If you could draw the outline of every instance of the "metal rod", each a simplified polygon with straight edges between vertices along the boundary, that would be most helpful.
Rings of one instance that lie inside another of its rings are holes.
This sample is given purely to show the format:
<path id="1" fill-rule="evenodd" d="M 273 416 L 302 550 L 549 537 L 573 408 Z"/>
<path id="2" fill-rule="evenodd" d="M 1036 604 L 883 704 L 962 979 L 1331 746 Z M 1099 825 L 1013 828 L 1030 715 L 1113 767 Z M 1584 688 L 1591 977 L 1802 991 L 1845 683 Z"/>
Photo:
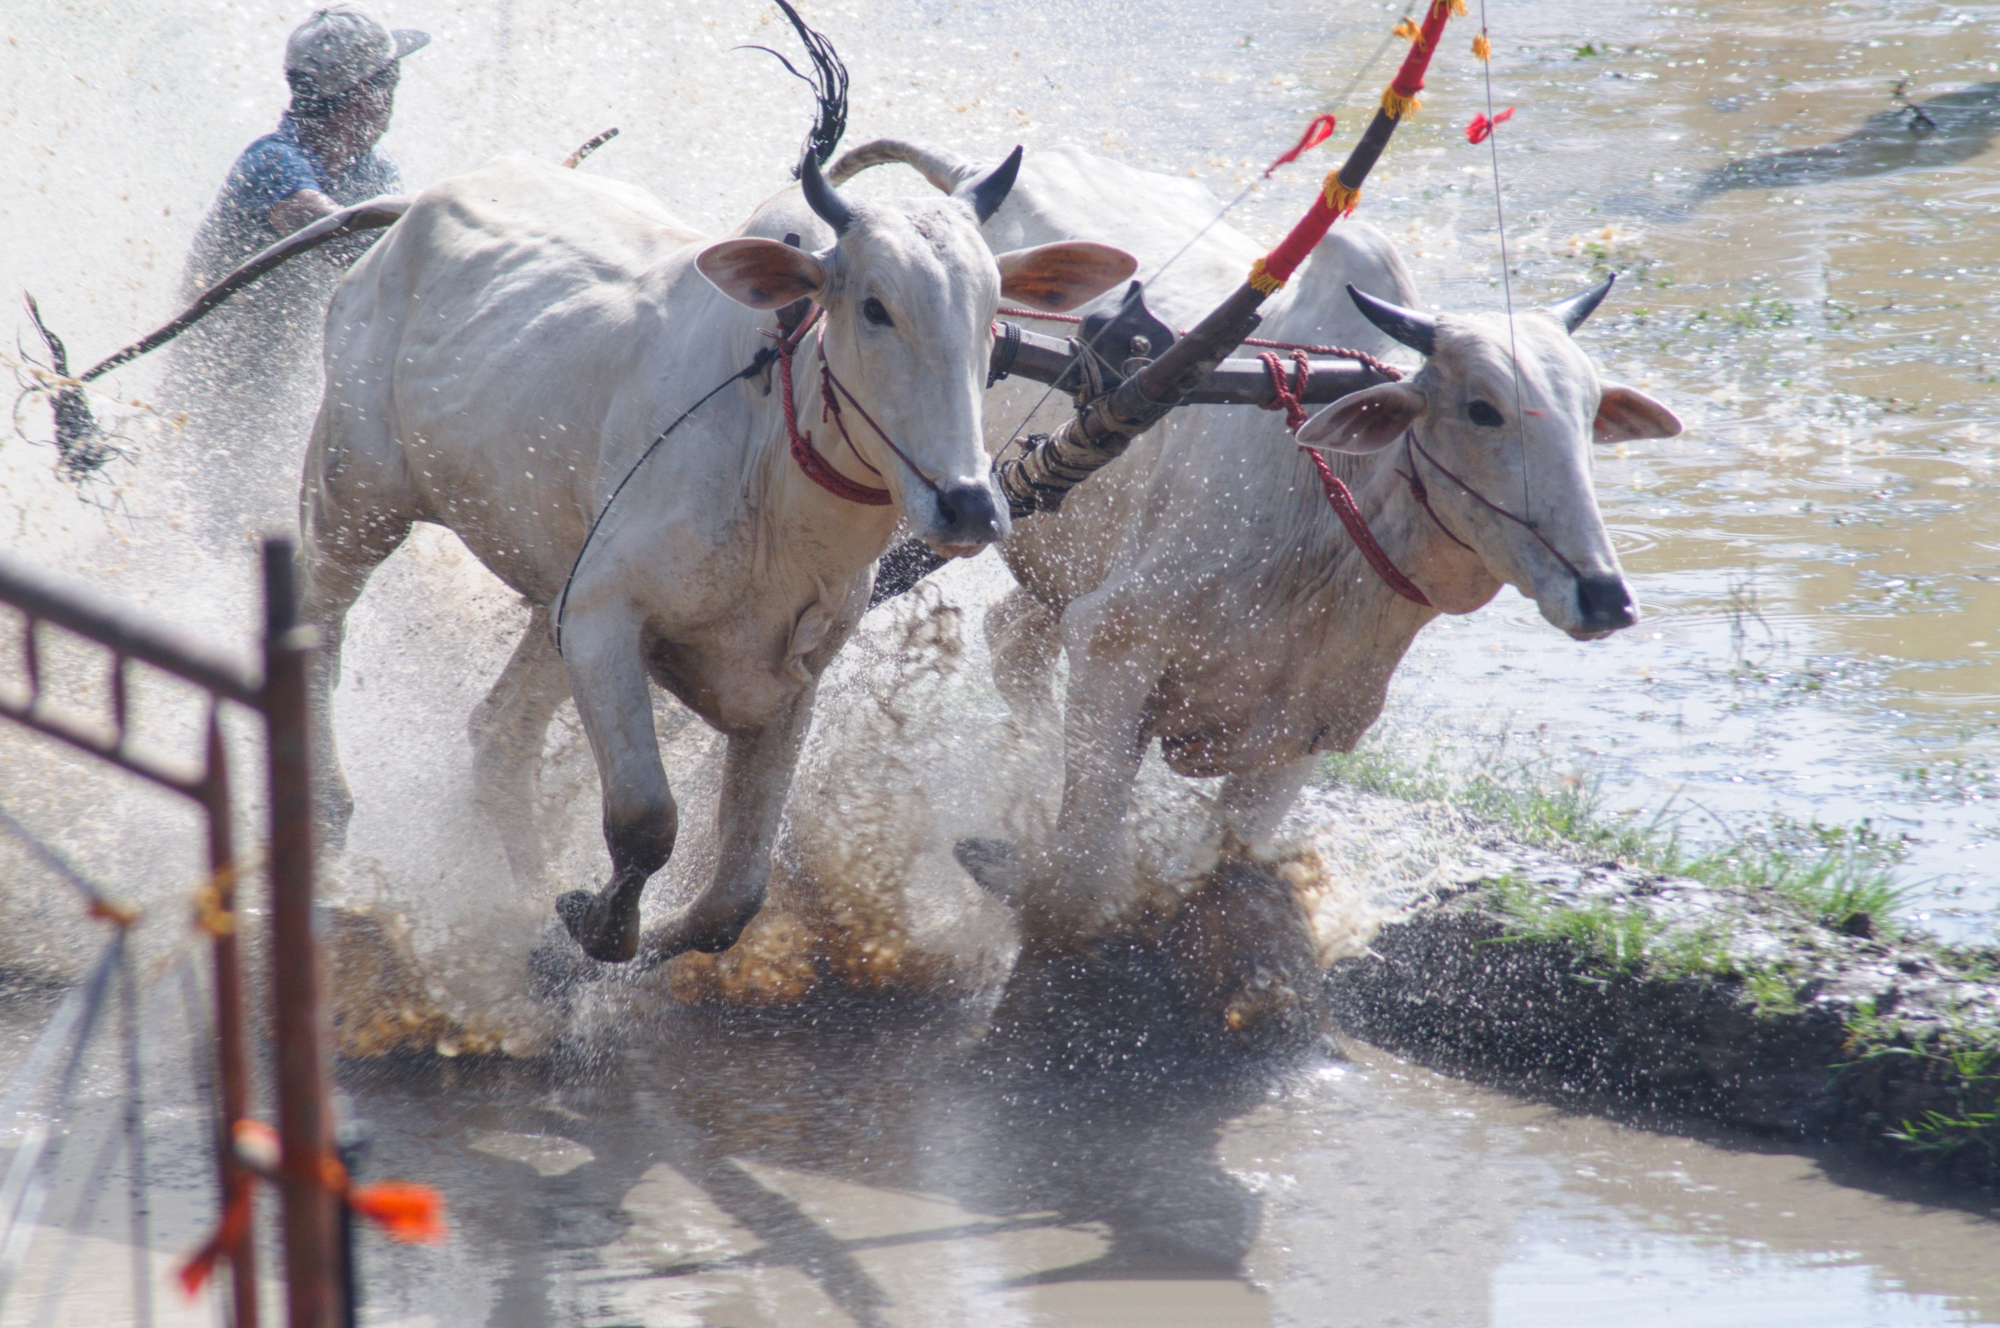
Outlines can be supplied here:
<path id="1" fill-rule="evenodd" d="M 1277 401 L 1268 374 L 1260 360 L 1248 357 L 1225 358 L 1201 376 L 1181 397 L 1181 404 L 1236 404 L 1270 406 Z M 1075 359 L 1066 340 L 1021 329 L 1009 375 L 1052 385 L 1070 369 Z M 1311 372 L 1302 401 L 1307 404 L 1325 404 L 1388 379 L 1366 366 L 1344 358 L 1312 358 Z M 995 362 L 1002 351 L 996 345 Z"/>
<path id="2" fill-rule="evenodd" d="M 228 763 L 217 714 L 212 706 L 207 725 L 206 769 L 201 798 L 207 815 L 208 863 L 215 897 L 210 901 L 217 924 L 212 930 L 217 1086 L 219 1125 L 216 1149 L 224 1213 L 234 1204 L 243 1204 L 246 1220 L 236 1248 L 226 1251 L 231 1273 L 231 1328 L 258 1328 L 254 1214 L 255 1177 L 235 1158 L 233 1125 L 249 1115 L 249 1068 L 245 1045 L 242 980 L 236 920 L 236 870 Z"/>
<path id="3" fill-rule="evenodd" d="M 180 772 L 138 758 L 112 744 L 104 742 L 102 731 L 88 730 L 49 713 L 16 706 L 0 700 L 0 717 L 15 721 L 30 729 L 61 740 L 143 778 L 191 798 L 199 799 L 199 777 L 191 773 Z"/>
<path id="4" fill-rule="evenodd" d="M 254 707 L 260 706 L 260 686 L 245 667 L 214 654 L 171 631 L 106 604 L 87 591 L 60 582 L 5 555 L 0 555 L 0 600 L 18 606 L 30 619 L 50 622 L 105 645 L 114 652 L 131 657 L 175 675 L 226 698 Z"/>
<path id="5" fill-rule="evenodd" d="M 341 1322 L 340 1261 L 335 1202 L 324 1173 L 333 1143 L 316 960 L 311 762 L 306 673 L 312 647 L 309 635 L 298 627 L 291 540 L 268 537 L 264 543 L 266 614 L 264 709 L 269 733 L 271 844 L 269 857 L 272 996 L 276 1049 L 284 1240 L 289 1328 L 338 1328 Z"/>

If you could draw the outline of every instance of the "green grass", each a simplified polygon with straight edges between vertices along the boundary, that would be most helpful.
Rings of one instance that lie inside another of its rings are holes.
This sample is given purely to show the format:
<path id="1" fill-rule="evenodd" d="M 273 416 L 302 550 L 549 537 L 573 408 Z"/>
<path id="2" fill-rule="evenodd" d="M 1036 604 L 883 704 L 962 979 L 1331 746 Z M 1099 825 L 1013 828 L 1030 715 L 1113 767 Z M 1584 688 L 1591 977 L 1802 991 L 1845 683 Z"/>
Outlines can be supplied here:
<path id="1" fill-rule="evenodd" d="M 1741 914 L 1723 910 L 1696 923 L 1671 923 L 1640 903 L 1599 900 L 1578 904 L 1553 901 L 1534 883 L 1513 872 L 1483 883 L 1491 906 L 1508 925 L 1498 943 L 1561 942 L 1578 952 L 1585 980 L 1699 977 L 1734 983 L 1761 1018 L 1802 1011 L 1804 974 L 1796 962 L 1752 960 L 1734 940 L 1742 920 L 1762 909 L 1780 909 L 1808 927 L 1849 935 L 1896 937 L 1907 892 L 1894 875 L 1906 845 L 1867 822 L 1845 826 L 1775 817 L 1750 830 L 1730 832 L 1717 843 L 1692 848 L 1682 834 L 1681 818 L 1662 812 L 1647 818 L 1606 812 L 1598 782 L 1586 776 L 1554 774 L 1546 764 L 1503 760 L 1500 752 L 1468 771 L 1448 769 L 1435 753 L 1420 763 L 1396 756 L 1380 743 L 1324 760 L 1323 777 L 1387 796 L 1461 807 L 1500 824 L 1521 841 L 1576 857 L 1613 858 L 1643 871 L 1691 878 L 1746 903 Z M 2000 1030 L 1955 1013 L 1941 1025 L 1934 1016 L 1912 1022 L 1863 1001 L 1847 1024 L 1848 1068 L 1881 1057 L 1909 1058 L 1924 1082 L 1943 1088 L 1944 1106 L 1902 1120 L 1884 1132 L 1897 1146 L 1940 1163 L 2000 1175 Z M 1923 950 L 1963 979 L 1989 982 L 2000 976 L 2000 950 L 1949 948 L 1917 934 L 1898 938 Z"/>
<path id="2" fill-rule="evenodd" d="M 1445 802 L 1497 821 L 1527 844 L 1618 860 L 1644 871 L 1681 876 L 1788 906 L 1809 922 L 1853 935 L 1893 935 L 1907 891 L 1896 882 L 1893 867 L 1903 854 L 1902 842 L 1880 834 L 1868 821 L 1848 827 L 1777 817 L 1757 829 L 1731 834 L 1719 844 L 1692 850 L 1682 836 L 1681 819 L 1666 809 L 1648 819 L 1606 812 L 1597 779 L 1581 774 L 1559 774 L 1530 762 L 1505 762 L 1503 752 L 1464 772 L 1449 772 L 1434 754 L 1420 765 L 1392 755 L 1382 744 L 1369 744 L 1352 753 L 1329 755 L 1321 767 L 1325 778 L 1404 800 Z"/>
<path id="3" fill-rule="evenodd" d="M 1555 904 L 1540 896 L 1532 884 L 1510 873 L 1486 882 L 1496 908 L 1511 924 L 1504 941 L 1561 941 L 1581 951 L 1598 978 L 1626 975 L 1741 977 L 1745 971 L 1732 954 L 1730 928 L 1721 921 L 1690 928 L 1669 926 L 1643 907 L 1621 906 L 1605 900 L 1579 905 Z"/>
<path id="4" fill-rule="evenodd" d="M 1996 1042 L 1994 1030 L 1972 1030 L 1955 1020 L 1951 1027 L 1911 1041 L 1910 1045 L 1882 1044 L 1865 1048 L 1862 1060 L 1874 1055 L 1903 1054 L 1923 1060 L 1926 1077 L 1943 1083 L 1955 1102 L 1950 1111 L 1928 1110 L 1887 1132 L 1888 1136 L 1918 1154 L 1941 1160 L 1971 1150 L 1984 1153 L 1983 1162 L 1988 1169 L 2000 1167 L 2000 1042 Z M 1850 1023 L 1850 1041 L 1854 1039 L 1854 1024 Z"/>

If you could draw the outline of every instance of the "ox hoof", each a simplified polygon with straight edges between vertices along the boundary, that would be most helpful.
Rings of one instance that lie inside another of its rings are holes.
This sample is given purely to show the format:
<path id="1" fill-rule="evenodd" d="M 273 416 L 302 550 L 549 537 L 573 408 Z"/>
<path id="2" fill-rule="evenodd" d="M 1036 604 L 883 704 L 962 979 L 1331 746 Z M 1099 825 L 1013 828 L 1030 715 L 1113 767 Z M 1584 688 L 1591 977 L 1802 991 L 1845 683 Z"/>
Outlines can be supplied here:
<path id="1" fill-rule="evenodd" d="M 1011 905 L 1019 903 L 1022 872 L 1022 865 L 1011 842 L 987 838 L 969 838 L 956 842 L 953 851 L 954 857 L 978 885 L 997 898 Z"/>
<path id="2" fill-rule="evenodd" d="M 580 952 L 565 930 L 551 923 L 531 950 L 528 957 L 529 993 L 539 1001 L 565 1003 L 582 988 L 606 976 L 608 969 Z"/>
<path id="3" fill-rule="evenodd" d="M 630 961 L 637 954 L 640 936 L 638 899 L 635 894 L 628 899 L 613 898 L 609 901 L 581 890 L 567 892 L 557 900 L 556 909 L 558 917 L 587 956 L 604 963 L 622 963 Z"/>

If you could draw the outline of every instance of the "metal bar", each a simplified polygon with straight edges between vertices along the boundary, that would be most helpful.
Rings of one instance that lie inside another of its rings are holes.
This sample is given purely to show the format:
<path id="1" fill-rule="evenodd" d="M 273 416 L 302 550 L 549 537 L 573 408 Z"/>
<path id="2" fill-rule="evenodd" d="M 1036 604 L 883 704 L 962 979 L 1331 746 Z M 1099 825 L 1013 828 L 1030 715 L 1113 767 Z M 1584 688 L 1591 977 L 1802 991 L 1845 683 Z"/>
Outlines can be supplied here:
<path id="1" fill-rule="evenodd" d="M 229 770 L 217 713 L 211 706 L 207 727 L 206 772 L 201 795 L 207 818 L 207 846 L 213 898 L 207 902 L 211 919 L 219 1130 L 216 1142 L 220 1189 L 225 1214 L 240 1203 L 246 1219 L 236 1248 L 226 1251 L 231 1273 L 231 1328 L 258 1328 L 258 1292 L 256 1278 L 254 1211 L 255 1177 L 237 1161 L 233 1144 L 233 1124 L 249 1115 L 249 1069 L 245 1046 L 242 978 L 236 922 L 236 869 Z"/>
<path id="2" fill-rule="evenodd" d="M 152 782 L 194 799 L 200 800 L 200 778 L 192 774 L 182 774 L 140 759 L 113 743 L 107 746 L 100 735 L 46 713 L 27 707 L 19 707 L 0 698 L 0 717 L 13 720 L 32 730 L 54 737 Z"/>
<path id="3" fill-rule="evenodd" d="M 29 615 L 31 639 L 34 621 L 40 618 L 239 703 L 259 708 L 262 689 L 252 673 L 240 664 L 214 654 L 174 632 L 102 602 L 92 593 L 60 582 L 9 557 L 0 554 L 0 601 L 15 605 Z"/>
<path id="4" fill-rule="evenodd" d="M 324 1174 L 333 1144 L 315 950 L 313 824 L 306 673 L 312 638 L 298 627 L 291 540 L 271 537 L 264 542 L 266 614 L 264 711 L 269 735 L 271 989 L 275 1032 L 285 1261 L 289 1328 L 337 1328 L 341 1321 L 339 1285 L 340 1263 L 335 1203 Z"/>
<path id="5" fill-rule="evenodd" d="M 41 679 L 39 640 L 40 618 L 29 612 L 24 623 L 23 648 L 23 667 L 28 689 L 28 706 L 31 710 L 40 699 Z"/>
<path id="6" fill-rule="evenodd" d="M 1182 404 L 1239 404 L 1270 406 L 1277 401 L 1264 366 L 1256 358 L 1226 358 L 1202 376 L 1181 398 Z M 1324 404 L 1389 379 L 1354 361 L 1342 358 L 1320 358 L 1311 360 L 1312 372 L 1302 401 L 1307 404 Z M 1067 341 L 1023 329 L 1009 374 L 1052 385 L 1074 362 Z M 1286 368 L 1289 375 L 1292 362 L 1286 359 Z M 996 364 L 1002 350 L 996 346 Z"/>
<path id="7" fill-rule="evenodd" d="M 129 716 L 129 682 L 128 667 L 130 657 L 122 653 L 114 655 L 109 681 L 113 724 L 116 734 L 116 748 L 121 751 L 125 748 L 128 734 Z"/>
<path id="8" fill-rule="evenodd" d="M 119 975 L 123 1053 L 126 1075 L 125 1130 L 127 1141 L 129 1232 L 131 1247 L 135 1328 L 152 1328 L 152 1246 L 146 1188 L 148 1162 L 145 1141 L 146 1116 L 141 1038 L 141 1005 L 133 955 L 129 946 L 121 959 Z"/>

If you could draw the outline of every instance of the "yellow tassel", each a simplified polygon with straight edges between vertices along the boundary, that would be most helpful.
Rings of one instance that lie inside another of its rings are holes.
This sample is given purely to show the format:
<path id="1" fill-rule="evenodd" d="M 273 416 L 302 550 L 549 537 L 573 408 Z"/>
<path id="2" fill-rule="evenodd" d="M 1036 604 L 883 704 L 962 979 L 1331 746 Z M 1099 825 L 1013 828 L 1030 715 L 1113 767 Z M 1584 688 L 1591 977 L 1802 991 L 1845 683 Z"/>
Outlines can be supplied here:
<path id="1" fill-rule="evenodd" d="M 1483 32 L 1474 36 L 1471 49 L 1476 58 L 1482 61 L 1490 61 L 1491 55 L 1490 41 Z"/>
<path id="2" fill-rule="evenodd" d="M 1418 25 L 1408 18 L 1403 18 L 1393 31 L 1393 36 L 1412 41 L 1418 40 L 1421 35 L 1421 30 Z"/>
<path id="3" fill-rule="evenodd" d="M 1410 117 L 1421 108 L 1421 102 L 1413 96 L 1407 97 L 1396 92 L 1393 87 L 1384 91 L 1381 104 L 1383 111 L 1395 120 L 1401 121 Z"/>
<path id="4" fill-rule="evenodd" d="M 1466 0 L 1449 0 L 1449 16 L 1464 17 L 1468 14 Z"/>
<path id="5" fill-rule="evenodd" d="M 1323 186 L 1323 196 L 1326 206 L 1337 217 L 1347 216 L 1355 210 L 1361 198 L 1361 190 L 1344 185 L 1337 172 L 1328 173 Z"/>
<path id="6" fill-rule="evenodd" d="M 1284 281 L 1270 275 L 1266 271 L 1266 260 L 1261 256 L 1253 262 L 1248 279 L 1248 284 L 1259 293 L 1267 296 L 1275 293 L 1285 285 Z"/>

